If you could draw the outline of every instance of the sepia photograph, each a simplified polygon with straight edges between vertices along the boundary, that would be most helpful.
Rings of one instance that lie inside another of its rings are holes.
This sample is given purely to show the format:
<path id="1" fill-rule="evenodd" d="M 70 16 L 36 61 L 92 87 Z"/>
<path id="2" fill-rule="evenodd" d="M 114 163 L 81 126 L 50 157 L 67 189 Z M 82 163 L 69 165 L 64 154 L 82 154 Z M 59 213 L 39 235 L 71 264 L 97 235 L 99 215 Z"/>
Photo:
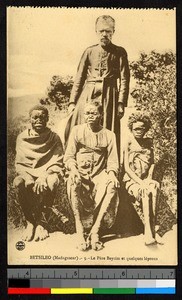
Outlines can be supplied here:
<path id="1" fill-rule="evenodd" d="M 176 88 L 176 9 L 150 9 L 38 7 L 7 7 L 7 135 L 8 139 L 7 152 L 8 161 L 7 196 L 7 229 L 8 265 L 77 265 L 120 266 L 124 265 L 147 266 L 177 265 L 177 183 Z"/>

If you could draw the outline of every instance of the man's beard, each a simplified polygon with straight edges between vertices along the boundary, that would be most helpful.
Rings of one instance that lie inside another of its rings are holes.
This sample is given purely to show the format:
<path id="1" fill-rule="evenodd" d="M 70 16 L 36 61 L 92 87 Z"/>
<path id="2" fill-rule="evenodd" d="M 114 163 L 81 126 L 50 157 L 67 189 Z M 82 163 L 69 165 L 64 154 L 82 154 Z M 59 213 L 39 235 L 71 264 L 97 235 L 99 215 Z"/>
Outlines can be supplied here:
<path id="1" fill-rule="evenodd" d="M 111 41 L 108 39 L 101 39 L 101 45 L 103 46 L 107 46 Z"/>

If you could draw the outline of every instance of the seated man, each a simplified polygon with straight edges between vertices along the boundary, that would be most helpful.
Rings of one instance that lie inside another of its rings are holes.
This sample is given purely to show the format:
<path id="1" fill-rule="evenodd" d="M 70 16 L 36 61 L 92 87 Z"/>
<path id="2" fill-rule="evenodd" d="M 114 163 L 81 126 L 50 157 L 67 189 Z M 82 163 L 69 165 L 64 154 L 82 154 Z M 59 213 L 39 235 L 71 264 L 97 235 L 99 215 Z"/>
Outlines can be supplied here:
<path id="1" fill-rule="evenodd" d="M 140 112 L 136 112 L 130 116 L 128 122 L 128 126 L 131 132 L 131 135 L 128 139 L 125 144 L 123 158 L 124 156 L 124 162 L 125 174 L 123 180 L 125 184 L 126 189 L 130 195 L 134 196 L 137 205 L 142 205 L 143 212 L 144 218 L 144 228 L 145 244 L 148 245 L 156 243 L 155 236 L 155 229 L 154 231 L 155 223 L 155 217 L 156 199 L 158 194 L 159 188 L 159 183 L 152 179 L 152 175 L 154 167 L 153 143 L 151 138 L 144 138 L 151 125 L 150 119 L 146 116 Z M 150 205 L 150 198 L 152 202 L 152 205 Z"/>
<path id="2" fill-rule="evenodd" d="M 53 201 L 56 187 L 59 183 L 59 177 L 62 173 L 63 159 L 63 152 L 61 140 L 57 134 L 53 132 L 46 126 L 49 118 L 47 108 L 41 105 L 36 105 L 29 111 L 31 127 L 18 135 L 16 147 L 16 157 L 15 164 L 17 176 L 14 180 L 13 186 L 17 189 L 18 197 L 21 207 L 26 219 L 27 225 L 22 238 L 28 241 L 32 240 L 33 238 L 37 241 L 47 238 L 49 234 L 44 221 L 44 214 L 47 207 L 51 206 Z"/>
<path id="3" fill-rule="evenodd" d="M 103 217 L 104 217 L 111 202 L 114 198 L 117 199 L 117 188 L 120 186 L 116 176 L 118 171 L 118 159 L 116 145 L 115 134 L 109 130 L 104 128 L 100 124 L 102 113 L 102 107 L 96 102 L 92 103 L 86 104 L 84 113 L 86 123 L 81 125 L 74 126 L 68 141 L 68 145 L 66 150 L 64 159 L 66 166 L 69 171 L 69 176 L 67 185 L 69 198 L 71 201 L 73 210 L 75 217 L 76 230 L 79 241 L 77 246 L 81 250 L 85 250 L 91 247 L 93 250 L 99 250 L 104 247 L 99 238 L 99 231 Z M 92 211 L 96 216 L 88 236 L 85 235 L 82 219 L 82 213 L 84 209 L 87 214 Z M 88 199 L 88 193 L 90 196 Z"/>

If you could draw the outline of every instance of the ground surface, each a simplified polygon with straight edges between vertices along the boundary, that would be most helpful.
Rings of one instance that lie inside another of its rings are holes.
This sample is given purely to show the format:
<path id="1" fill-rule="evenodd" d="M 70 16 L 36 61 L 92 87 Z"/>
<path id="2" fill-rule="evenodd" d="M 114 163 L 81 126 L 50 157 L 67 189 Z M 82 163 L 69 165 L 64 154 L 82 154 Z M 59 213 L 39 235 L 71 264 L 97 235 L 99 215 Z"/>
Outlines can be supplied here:
<path id="1" fill-rule="evenodd" d="M 82 264 L 87 265 L 176 265 L 177 261 L 177 228 L 175 224 L 172 230 L 168 231 L 163 237 L 164 245 L 159 244 L 152 246 L 145 246 L 143 236 L 143 234 L 122 238 L 118 238 L 111 236 L 102 238 L 105 248 L 99 251 L 89 250 L 85 252 L 79 251 L 76 247 L 77 237 L 76 239 L 76 234 L 64 234 L 61 232 L 55 232 L 49 235 L 51 236 L 44 241 L 34 242 L 36 241 L 29 242 L 25 242 L 25 249 L 20 251 L 16 249 L 16 243 L 21 240 L 22 230 L 9 230 L 8 249 L 8 264 L 21 265 L 27 264 L 32 265 L 78 265 Z"/>

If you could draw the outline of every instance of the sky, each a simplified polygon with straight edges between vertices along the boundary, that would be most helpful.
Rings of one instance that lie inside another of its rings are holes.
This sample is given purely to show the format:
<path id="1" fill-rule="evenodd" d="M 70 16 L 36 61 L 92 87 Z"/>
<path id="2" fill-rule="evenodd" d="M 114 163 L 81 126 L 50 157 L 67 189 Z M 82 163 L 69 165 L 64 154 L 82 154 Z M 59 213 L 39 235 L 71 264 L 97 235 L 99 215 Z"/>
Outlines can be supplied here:
<path id="1" fill-rule="evenodd" d="M 108 14 L 115 18 L 116 24 L 116 30 L 112 40 L 114 44 L 124 47 L 127 51 L 129 61 L 133 61 L 139 57 L 140 52 L 149 52 L 153 50 L 164 52 L 168 50 L 176 51 L 175 47 L 176 45 L 175 19 L 176 11 L 164 9 L 129 9 L 75 8 L 58 8 L 8 7 L 7 29 L 8 37 L 7 51 L 8 63 L 8 97 L 16 97 L 34 94 L 44 94 L 52 76 L 57 75 L 65 76 L 70 75 L 75 76 L 77 67 L 81 56 L 84 50 L 88 47 L 97 43 L 97 38 L 95 32 L 95 21 L 97 17 L 104 14 Z"/>

